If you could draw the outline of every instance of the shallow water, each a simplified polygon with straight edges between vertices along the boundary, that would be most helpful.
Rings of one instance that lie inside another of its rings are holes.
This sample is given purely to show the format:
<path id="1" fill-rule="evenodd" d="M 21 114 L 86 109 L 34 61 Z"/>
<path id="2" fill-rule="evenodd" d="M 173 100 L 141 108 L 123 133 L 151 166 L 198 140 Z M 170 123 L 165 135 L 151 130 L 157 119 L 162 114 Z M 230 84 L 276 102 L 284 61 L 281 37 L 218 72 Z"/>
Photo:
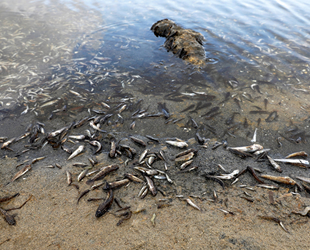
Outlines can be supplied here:
<path id="1" fill-rule="evenodd" d="M 230 1 L 207 3 L 201 1 L 178 3 L 174 1 L 134 1 L 128 2 L 106 1 L 102 2 L 90 1 L 1 1 L 0 6 L 0 126 L 0 136 L 11 138 L 21 136 L 30 124 L 44 123 L 45 134 L 67 126 L 86 117 L 96 116 L 100 110 L 114 115 L 100 127 L 108 133 L 94 132 L 89 125 L 69 131 L 71 135 L 86 134 L 85 130 L 89 129 L 103 145 L 103 149 L 97 156 L 93 154 L 95 149 L 86 142 L 65 142 L 66 146 L 75 149 L 81 144 L 86 144 L 86 153 L 75 160 L 88 162 L 88 156 L 102 161 L 122 164 L 127 160 L 126 156 L 111 160 L 107 158 L 111 138 L 135 148 L 138 156 L 144 149 L 130 141 L 129 134 L 145 140 L 146 134 L 160 138 L 160 144 L 149 143 L 147 147 L 154 152 L 164 150 L 169 158 L 170 168 L 168 172 L 176 183 L 176 187 L 164 181 L 155 180 L 168 195 L 203 195 L 212 196 L 212 189 L 220 187 L 215 182 L 205 180 L 202 173 L 218 171 L 217 164 L 222 164 L 230 172 L 237 168 L 241 170 L 249 164 L 262 168 L 265 173 L 276 174 L 267 162 L 257 163 L 250 159 L 242 160 L 221 148 L 214 150 L 210 149 L 216 141 L 227 140 L 229 146 L 250 145 L 257 127 L 257 142 L 270 149 L 270 155 L 275 158 L 285 157 L 289 153 L 301 150 L 308 151 L 310 101 L 309 74 L 310 19 L 306 2 L 256 1 Z M 171 19 L 181 26 L 200 32 L 205 38 L 206 61 L 204 65 L 198 66 L 192 65 L 167 52 L 163 46 L 165 39 L 155 36 L 150 29 L 153 23 L 164 18 Z M 0 151 L 2 159 L 17 157 L 17 163 L 42 156 L 46 156 L 32 172 L 46 176 L 50 181 L 62 179 L 65 186 L 65 170 L 73 171 L 75 178 L 82 169 L 74 167 L 66 161 L 68 154 L 59 148 L 54 150 L 50 145 L 21 154 L 30 141 L 28 137 Z M 176 137 L 184 140 L 200 152 L 192 164 L 199 167 L 198 171 L 188 174 L 180 173 L 171 159 L 181 150 L 165 145 L 165 139 Z M 17 189 L 6 185 L 17 171 L 14 167 L 7 169 L 2 161 L 1 169 L 1 186 L 6 188 L 4 193 Z M 164 116 L 140 119 L 132 117 L 135 111 L 146 109 L 150 115 L 162 112 L 161 103 L 171 116 L 166 120 Z M 284 175 L 296 175 L 309 176 L 308 169 L 283 164 Z M 50 173 L 46 166 L 57 163 L 64 164 L 66 168 L 61 170 L 61 178 Z M 207 150 L 203 148 L 194 140 L 196 132 L 210 140 Z M 45 188 L 45 182 L 36 182 L 31 173 L 15 182 L 25 181 Z M 119 179 L 125 172 L 134 170 L 130 166 L 119 170 L 118 175 L 113 175 L 109 180 Z M 253 186 L 256 182 L 247 175 L 244 181 Z M 131 193 L 119 191 L 118 196 L 126 199 Z M 162 161 L 154 162 L 156 168 L 164 170 Z M 199 123 L 196 129 L 190 118 Z M 111 106 L 110 110 L 106 109 L 102 102 Z M 130 127 L 134 120 L 136 124 L 134 128 Z M 44 138 L 44 134 L 39 134 L 40 140 Z M 55 187 L 51 186 L 49 192 L 53 191 Z M 124 104 L 125 110 L 119 111 Z"/>

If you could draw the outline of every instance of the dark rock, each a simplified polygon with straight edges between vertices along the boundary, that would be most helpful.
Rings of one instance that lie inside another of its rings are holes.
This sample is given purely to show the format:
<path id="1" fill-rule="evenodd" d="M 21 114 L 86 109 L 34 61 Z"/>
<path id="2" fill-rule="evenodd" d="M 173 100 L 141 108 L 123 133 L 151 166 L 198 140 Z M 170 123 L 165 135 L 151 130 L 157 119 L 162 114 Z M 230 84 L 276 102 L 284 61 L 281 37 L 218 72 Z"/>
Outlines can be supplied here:
<path id="1" fill-rule="evenodd" d="M 166 40 L 164 45 L 167 51 L 171 51 L 178 56 L 183 59 L 193 64 L 197 65 L 201 65 L 205 63 L 205 51 L 202 45 L 205 39 L 202 34 L 189 29 L 185 29 L 179 26 L 172 21 L 167 19 L 164 19 L 159 21 L 152 25 L 151 29 L 156 36 L 166 37 Z"/>

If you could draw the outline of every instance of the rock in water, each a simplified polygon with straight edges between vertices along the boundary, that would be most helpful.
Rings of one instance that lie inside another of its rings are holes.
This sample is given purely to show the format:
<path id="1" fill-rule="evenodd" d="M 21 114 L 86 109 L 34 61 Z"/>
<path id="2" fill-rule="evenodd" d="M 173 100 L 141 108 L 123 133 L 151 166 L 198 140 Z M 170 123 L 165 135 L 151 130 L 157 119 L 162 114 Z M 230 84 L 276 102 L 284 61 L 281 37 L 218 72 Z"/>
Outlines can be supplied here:
<path id="1" fill-rule="evenodd" d="M 159 36 L 167 38 L 164 45 L 167 50 L 172 52 L 181 58 L 193 64 L 198 65 L 203 65 L 205 62 L 205 51 L 202 45 L 205 39 L 202 34 L 189 29 L 184 29 L 176 24 L 172 20 L 164 19 L 159 21 L 152 25 L 151 29 L 157 37 Z"/>

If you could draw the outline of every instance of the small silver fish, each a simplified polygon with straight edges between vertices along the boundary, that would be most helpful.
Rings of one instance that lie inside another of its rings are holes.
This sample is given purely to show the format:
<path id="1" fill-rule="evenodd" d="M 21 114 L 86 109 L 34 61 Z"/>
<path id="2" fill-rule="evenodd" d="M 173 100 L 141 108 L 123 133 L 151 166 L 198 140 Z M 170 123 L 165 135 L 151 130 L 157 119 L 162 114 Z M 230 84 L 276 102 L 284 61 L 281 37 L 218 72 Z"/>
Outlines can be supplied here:
<path id="1" fill-rule="evenodd" d="M 85 139 L 85 135 L 70 135 L 68 136 L 70 139 L 79 140 L 84 140 Z"/>
<path id="2" fill-rule="evenodd" d="M 54 100 L 47 102 L 40 106 L 40 108 L 41 108 L 45 107 L 50 106 L 58 102 L 60 100 L 57 99 L 55 100 Z"/>
<path id="3" fill-rule="evenodd" d="M 189 198 L 186 199 L 186 200 L 189 205 L 198 210 L 201 211 L 201 209 Z"/>
<path id="4" fill-rule="evenodd" d="M 39 157 L 32 160 L 31 164 L 33 164 L 37 162 L 46 158 L 44 155 L 43 157 Z"/>
<path id="5" fill-rule="evenodd" d="M 141 183 L 145 182 L 143 180 L 129 173 L 126 173 L 125 176 L 126 178 L 131 179 L 129 180 L 136 182 Z"/>
<path id="6" fill-rule="evenodd" d="M 258 144 L 252 144 L 254 145 L 239 147 L 227 147 L 227 149 L 232 148 L 230 149 L 241 151 L 241 152 L 254 153 L 256 151 L 264 149 L 262 148 L 264 147 Z"/>
<path id="7" fill-rule="evenodd" d="M 14 142 L 16 138 L 15 137 L 3 143 L 3 146 L 2 144 L 1 149 L 7 148 L 10 144 Z"/>
<path id="8" fill-rule="evenodd" d="M 182 141 L 166 141 L 167 144 L 180 148 L 188 147 L 188 144 L 186 142 Z"/>
<path id="9" fill-rule="evenodd" d="M 190 161 L 187 161 L 182 164 L 181 163 L 180 169 L 182 170 L 186 168 L 188 166 L 194 161 L 192 160 L 188 160 Z"/>
<path id="10" fill-rule="evenodd" d="M 85 146 L 84 145 L 80 145 L 69 157 L 67 160 L 69 160 L 73 158 L 79 154 L 84 150 Z"/>
<path id="11" fill-rule="evenodd" d="M 72 182 L 72 174 L 68 171 L 66 171 L 67 180 L 68 186 L 70 186 Z"/>
<path id="12" fill-rule="evenodd" d="M 239 170 L 237 169 L 232 172 L 233 173 L 227 174 L 223 174 L 219 176 L 215 176 L 216 178 L 229 180 L 230 179 L 234 178 L 234 175 L 235 177 L 238 173 L 239 175 Z"/>
<path id="13" fill-rule="evenodd" d="M 88 169 L 83 170 L 80 174 L 79 174 L 77 178 L 78 182 L 80 182 L 86 175 L 88 171 Z"/>
<path id="14" fill-rule="evenodd" d="M 271 157 L 267 155 L 267 157 L 269 161 L 276 171 L 280 172 L 281 174 L 282 170 L 279 164 L 276 163 Z"/>
<path id="15" fill-rule="evenodd" d="M 253 140 L 252 138 L 251 142 L 254 143 L 256 142 L 257 134 L 257 128 L 255 128 L 254 135 L 253 136 Z"/>
<path id="16" fill-rule="evenodd" d="M 27 165 L 22 169 L 16 173 L 13 177 L 11 181 L 12 182 L 19 178 L 32 169 L 31 166 L 31 164 L 30 164 L 28 165 Z"/>
<path id="17" fill-rule="evenodd" d="M 139 163 L 141 163 L 149 151 L 149 149 L 147 149 L 143 151 L 139 158 Z"/>
<path id="18" fill-rule="evenodd" d="M 295 164 L 299 165 L 298 164 L 302 165 L 307 166 L 309 165 L 309 161 L 301 159 L 274 159 L 274 161 L 286 163 Z"/>
<path id="19" fill-rule="evenodd" d="M 150 177 L 146 176 L 144 176 L 147 182 L 148 189 L 150 190 L 153 196 L 156 196 L 157 192 L 156 188 L 154 184 L 154 183 Z"/>
<path id="20" fill-rule="evenodd" d="M 98 153 L 102 148 L 102 146 L 100 142 L 95 140 L 91 141 L 88 142 L 93 146 L 96 146 L 97 148 L 97 149 L 94 154 Z"/>

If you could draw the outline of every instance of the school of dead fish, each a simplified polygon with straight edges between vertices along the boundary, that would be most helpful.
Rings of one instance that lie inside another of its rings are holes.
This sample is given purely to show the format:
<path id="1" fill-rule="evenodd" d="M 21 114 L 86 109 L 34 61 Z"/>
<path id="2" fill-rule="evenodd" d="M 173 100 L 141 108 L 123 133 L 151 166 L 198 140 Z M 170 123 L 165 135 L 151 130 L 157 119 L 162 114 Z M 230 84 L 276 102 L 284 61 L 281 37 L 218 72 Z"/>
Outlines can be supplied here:
<path id="1" fill-rule="evenodd" d="M 115 200 L 122 211 L 120 217 L 122 217 L 118 225 L 129 219 L 135 211 L 131 211 L 129 206 L 124 208 L 120 205 L 115 196 L 115 190 L 128 185 L 141 185 L 141 189 L 137 195 L 142 199 L 149 194 L 156 197 L 158 190 L 164 195 L 163 191 L 155 184 L 154 180 L 161 181 L 166 181 L 172 185 L 174 176 L 170 176 L 171 159 L 167 159 L 167 150 L 152 150 L 153 145 L 161 145 L 179 149 L 179 153 L 174 156 L 173 163 L 181 172 L 189 174 L 202 166 L 194 164 L 197 154 L 210 146 L 212 150 L 216 150 L 220 147 L 238 157 L 245 158 L 249 157 L 256 161 L 269 162 L 276 172 L 283 173 L 278 163 L 280 162 L 306 168 L 309 168 L 309 161 L 305 159 L 308 155 L 303 151 L 293 153 L 282 159 L 274 159 L 269 155 L 270 150 L 264 148 L 254 140 L 252 145 L 235 147 L 228 146 L 227 141 L 211 143 L 209 139 L 196 134 L 196 147 L 190 147 L 188 142 L 178 138 L 171 139 L 157 138 L 151 136 L 131 135 L 126 138 L 118 138 L 108 131 L 108 125 L 113 119 L 119 119 L 120 109 L 127 113 L 132 100 L 129 98 L 117 103 L 115 108 L 104 102 L 105 111 L 90 110 L 90 115 L 63 127 L 50 132 L 45 131 L 45 124 L 39 122 L 31 124 L 21 136 L 12 138 L 0 137 L 2 143 L 1 150 L 14 151 L 12 147 L 21 141 L 28 140 L 29 144 L 24 145 L 26 149 L 15 154 L 19 157 L 30 150 L 38 150 L 49 145 L 54 149 L 63 150 L 68 156 L 67 161 L 70 161 L 91 150 L 94 155 L 101 153 L 107 154 L 112 159 L 119 157 L 126 157 L 124 165 L 128 167 L 130 161 L 132 165 L 124 175 L 119 177 L 113 182 L 106 182 L 103 178 L 113 172 L 118 172 L 119 164 L 102 164 L 93 157 L 88 157 L 91 167 L 81 161 L 71 164 L 84 168 L 74 180 L 71 171 L 66 170 L 67 185 L 80 189 L 80 183 L 86 178 L 85 184 L 89 187 L 79 193 L 77 203 L 92 191 L 101 187 L 107 195 L 94 213 L 96 217 L 101 217 L 110 210 Z M 288 185 L 296 187 L 295 192 L 299 189 L 309 191 L 308 185 L 310 182 L 309 178 L 301 176 L 290 177 L 277 174 L 271 175 L 261 174 L 249 166 L 242 170 L 236 169 L 229 173 L 223 166 L 219 165 L 219 169 L 224 173 L 219 175 L 212 173 L 204 173 L 206 180 L 212 180 L 218 182 L 223 188 L 228 185 L 224 182 L 230 181 L 233 186 L 241 175 L 248 171 L 252 174 L 259 184 L 257 186 L 269 189 L 278 189 L 276 184 L 266 183 L 263 178 L 279 184 Z M 12 176 L 11 183 L 28 174 L 33 165 L 47 158 L 43 156 L 21 163 L 18 167 L 25 165 Z M 130 115 L 135 118 L 137 114 L 145 115 L 135 119 L 144 119 L 149 116 L 153 117 L 147 110 L 140 107 Z M 179 195 L 175 196 L 182 199 L 195 209 L 202 211 L 192 198 Z M 159 105 L 162 112 L 156 113 L 156 117 L 166 120 L 170 117 L 169 110 Z M 86 128 L 84 134 L 76 134 L 75 129 Z M 155 162 L 162 162 L 163 167 L 159 169 L 153 166 Z M 261 216 L 262 219 L 278 221 L 275 217 Z M 61 164 L 47 165 L 48 168 L 61 168 Z M 103 143 L 110 145 L 108 150 L 103 151 Z M 225 213 L 233 215 L 233 212 L 223 209 L 219 210 Z M 253 197 L 242 197 L 250 202 L 254 201 Z M 1 212 L 5 219 L 8 215 L 3 208 Z M 287 231 L 280 220 L 279 222 L 282 228 Z M 68 143 L 73 143 L 73 148 L 68 146 Z M 297 212 L 293 213 L 305 214 L 305 212 Z M 253 137 L 256 138 L 257 128 Z M 214 193 L 215 200 L 218 194 Z M 89 199 L 90 202 L 98 199 Z"/>
<path id="2" fill-rule="evenodd" d="M 121 208 L 116 212 L 121 218 L 117 225 L 121 225 L 125 220 L 129 220 L 133 214 L 140 211 L 131 211 L 129 207 L 122 207 L 115 197 L 115 190 L 128 185 L 140 185 L 141 189 L 136 195 L 142 199 L 149 194 L 156 196 L 159 192 L 163 193 L 160 187 L 156 186 L 154 180 L 167 182 L 173 185 L 175 176 L 170 176 L 169 171 L 171 161 L 163 150 L 153 151 L 149 145 L 156 144 L 166 145 L 180 149 L 180 153 L 174 156 L 174 164 L 181 172 L 190 174 L 200 167 L 194 164 L 198 152 L 211 146 L 213 150 L 221 147 L 235 155 L 242 158 L 251 157 L 256 160 L 269 162 L 277 173 L 273 175 L 259 174 L 255 169 L 248 167 L 243 170 L 236 169 L 229 173 L 223 167 L 219 166 L 223 173 L 219 175 L 205 173 L 206 180 L 212 180 L 218 182 L 222 187 L 226 186 L 225 182 L 230 181 L 234 185 L 240 176 L 248 170 L 258 182 L 257 186 L 270 189 L 278 189 L 276 184 L 265 183 L 261 178 L 280 184 L 293 186 L 297 189 L 310 191 L 310 179 L 302 176 L 293 177 L 278 175 L 283 172 L 278 162 L 308 168 L 307 152 L 296 152 L 282 159 L 275 159 L 269 154 L 269 150 L 257 143 L 257 128 L 255 128 L 252 140 L 252 145 L 241 147 L 231 147 L 224 141 L 210 145 L 209 139 L 202 136 L 199 130 L 200 124 L 192 115 L 198 112 L 203 112 L 199 117 L 207 121 L 214 119 L 221 114 L 221 105 L 232 100 L 239 109 L 244 99 L 253 102 L 253 98 L 249 93 L 237 94 L 227 92 L 223 101 L 213 107 L 214 96 L 205 92 L 195 91 L 190 87 L 182 90 L 169 93 L 165 95 L 166 100 L 177 102 L 194 99 L 195 103 L 184 108 L 181 113 L 188 112 L 189 123 L 192 128 L 197 130 L 195 137 L 199 146 L 191 148 L 188 142 L 178 138 L 170 139 L 138 135 L 128 136 L 126 140 L 116 137 L 108 131 L 109 125 L 117 123 L 122 125 L 131 119 L 129 128 L 134 130 L 137 120 L 142 119 L 154 118 L 165 119 L 165 124 L 175 124 L 181 122 L 183 118 L 173 116 L 168 110 L 165 103 L 158 103 L 158 112 L 151 112 L 146 108 L 142 108 L 141 100 L 134 102 L 134 97 L 122 94 L 123 98 L 116 102 L 102 99 L 100 109 L 88 108 L 89 116 L 62 127 L 49 132 L 45 131 L 45 124 L 38 122 L 32 123 L 21 136 L 12 138 L 0 137 L 1 150 L 14 151 L 11 147 L 21 141 L 29 140 L 23 151 L 17 153 L 17 158 L 31 150 L 38 150 L 49 145 L 54 149 L 63 150 L 68 156 L 68 162 L 89 150 L 89 147 L 94 147 L 93 154 L 100 154 L 103 150 L 103 141 L 109 141 L 109 152 L 105 152 L 111 158 L 126 157 L 126 166 L 129 162 L 134 162 L 134 167 L 119 180 L 112 182 L 103 181 L 105 176 L 118 171 L 119 166 L 115 164 L 101 166 L 93 157 L 89 157 L 90 167 L 84 163 L 74 163 L 87 168 L 81 171 L 75 180 L 69 170 L 66 171 L 66 180 L 68 185 L 80 189 L 79 185 L 84 179 L 89 188 L 79 192 L 78 202 L 93 190 L 101 187 L 106 194 L 106 196 L 93 214 L 99 218 L 109 211 L 114 201 Z M 1 84 L 13 86 L 1 94 L 1 106 L 8 106 L 12 103 L 16 103 L 22 107 L 20 114 L 25 115 L 32 113 L 38 115 L 49 108 L 56 107 L 49 115 L 49 121 L 57 114 L 65 114 L 73 103 L 66 103 L 69 97 L 78 99 L 80 103 L 87 105 L 88 93 L 92 93 L 98 84 L 108 78 L 125 79 L 130 83 L 141 77 L 127 72 L 119 72 L 116 66 L 108 66 L 112 59 L 103 56 L 99 53 L 89 60 L 82 57 L 71 58 L 72 40 L 63 40 L 50 51 L 48 56 L 42 57 L 42 62 L 47 64 L 65 58 L 65 62 L 51 64 L 50 69 L 55 73 L 50 80 L 45 81 L 47 88 L 34 88 L 35 84 L 43 80 L 36 65 L 27 66 L 26 62 L 13 58 L 18 57 L 18 47 L 14 45 L 16 40 L 25 39 L 31 30 L 20 32 L 17 28 L 11 31 L 12 35 L 11 39 L 1 38 L 4 45 L 0 51 L 1 55 L 5 54 L 6 47 L 15 52 L 9 60 L 1 57 L 0 66 L 1 72 L 7 73 L 6 77 L 1 79 Z M 259 115 L 257 127 L 261 124 L 261 116 L 266 115 L 265 122 L 276 122 L 279 116 L 277 110 L 267 111 L 268 99 L 264 100 L 265 110 L 257 106 L 248 113 L 251 115 Z M 10 182 L 19 181 L 22 176 L 29 176 L 34 164 L 46 158 L 42 156 L 34 159 L 30 162 L 25 162 L 23 167 L 12 176 Z M 248 120 L 244 118 L 244 123 L 237 126 L 233 119 L 241 113 L 236 112 L 224 122 L 229 128 L 223 133 L 234 137 L 234 132 L 242 127 L 248 128 Z M 61 90 L 65 84 L 69 84 L 74 81 L 76 85 L 88 86 L 88 91 L 80 92 L 77 88 L 71 89 L 60 97 L 53 97 L 52 92 L 56 90 Z M 296 143 L 304 140 L 305 132 L 291 129 L 292 136 L 281 135 L 277 140 L 280 147 L 283 139 Z M 0 208 L 1 213 L 9 225 L 16 225 L 15 220 L 4 208 Z M 202 210 L 191 197 L 177 196 L 195 209 Z M 277 221 L 283 229 L 287 231 L 282 222 L 275 217 L 261 216 L 262 219 Z M 216 136 L 216 128 L 207 124 L 205 126 L 212 136 Z M 249 87 L 256 93 L 261 93 L 259 85 L 255 83 Z M 84 134 L 74 134 L 75 129 L 88 126 Z M 234 89 L 238 88 L 238 81 L 234 79 L 227 82 Z M 310 210 L 308 206 L 304 211 L 292 211 L 305 217 Z M 163 163 L 163 170 L 153 167 L 154 161 Z M 86 45 L 90 41 L 86 39 L 78 44 L 76 50 Z M 27 41 L 24 47 L 25 52 L 30 52 L 31 41 Z M 61 169 L 61 164 L 56 163 L 47 167 Z M 233 214 L 230 210 L 220 209 L 224 214 Z M 123 114 L 131 112 L 130 119 L 125 119 Z M 151 220 L 154 226 L 156 217 L 155 213 Z M 8 111 L 2 108 L 1 113 L 6 115 Z M 67 143 L 77 145 L 72 149 Z M 128 141 L 132 141 L 137 146 L 132 146 Z M 252 197 L 243 197 L 252 202 Z M 12 93 L 16 94 L 15 98 L 10 97 Z M 15 73 L 9 75 L 10 70 Z M 216 192 L 213 199 L 217 199 Z"/>

